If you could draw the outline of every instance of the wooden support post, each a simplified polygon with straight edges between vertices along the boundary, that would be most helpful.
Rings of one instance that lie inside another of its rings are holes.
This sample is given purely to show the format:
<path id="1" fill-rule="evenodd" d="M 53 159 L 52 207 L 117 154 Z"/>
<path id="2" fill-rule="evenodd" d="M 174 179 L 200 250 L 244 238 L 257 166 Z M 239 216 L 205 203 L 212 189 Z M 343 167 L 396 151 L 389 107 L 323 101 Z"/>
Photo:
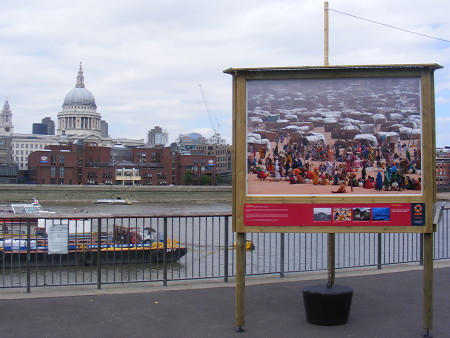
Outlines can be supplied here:
<path id="1" fill-rule="evenodd" d="M 424 273 L 424 281 L 423 304 L 423 328 L 427 330 L 427 335 L 429 330 L 433 327 L 433 266 L 433 233 L 424 233 L 424 255 L 423 259 Z"/>
<path id="2" fill-rule="evenodd" d="M 327 260 L 328 276 L 327 287 L 332 287 L 335 283 L 335 233 L 328 233 L 327 238 L 327 245 L 328 253 Z M 329 66 L 329 6 L 327 0 L 324 3 L 324 66 Z M 351 189 L 353 192 L 353 185 L 351 185 Z"/>
<path id="3" fill-rule="evenodd" d="M 246 234 L 237 232 L 236 235 L 236 321 L 237 331 L 244 332 L 243 327 L 245 324 L 245 284 L 246 262 Z"/>

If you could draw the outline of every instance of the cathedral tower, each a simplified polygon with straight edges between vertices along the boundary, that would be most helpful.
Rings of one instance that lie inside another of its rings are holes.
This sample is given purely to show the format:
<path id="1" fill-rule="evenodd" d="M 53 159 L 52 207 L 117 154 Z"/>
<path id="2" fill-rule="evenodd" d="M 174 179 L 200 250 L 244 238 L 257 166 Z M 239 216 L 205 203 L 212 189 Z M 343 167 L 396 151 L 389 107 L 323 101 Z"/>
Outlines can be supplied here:
<path id="1" fill-rule="evenodd" d="M 0 136 L 10 136 L 13 134 L 12 115 L 9 104 L 8 100 L 7 98 L 2 109 L 0 116 Z"/>

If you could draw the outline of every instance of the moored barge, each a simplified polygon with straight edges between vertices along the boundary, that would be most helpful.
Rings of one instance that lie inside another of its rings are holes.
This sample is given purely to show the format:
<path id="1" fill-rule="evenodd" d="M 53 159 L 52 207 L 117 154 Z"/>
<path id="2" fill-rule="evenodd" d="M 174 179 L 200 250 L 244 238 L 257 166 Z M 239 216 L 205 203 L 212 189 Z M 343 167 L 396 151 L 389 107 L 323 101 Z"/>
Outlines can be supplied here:
<path id="1" fill-rule="evenodd" d="M 31 267 L 70 266 L 91 266 L 99 264 L 129 264 L 152 263 L 164 263 L 164 254 L 167 263 L 179 261 L 187 252 L 187 248 L 174 245 L 169 242 L 165 249 L 163 243 L 159 242 L 151 244 L 126 244 L 102 243 L 100 247 L 96 244 L 83 245 L 77 246 L 69 245 L 69 251 L 65 254 L 49 254 L 47 246 L 36 245 L 32 242 L 28 250 L 26 240 L 14 240 L 13 246 L 8 246 L 8 240 L 3 240 L 4 246 L 0 248 L 0 265 L 6 268 L 13 267 L 23 267 L 27 265 L 27 258 L 29 253 L 29 264 Z"/>
<path id="2" fill-rule="evenodd" d="M 8 217 L 0 217 L 0 267 L 23 267 L 27 265 L 37 267 L 61 266 L 62 265 L 73 266 L 77 265 L 86 266 L 101 264 L 123 264 L 177 262 L 187 253 L 187 248 L 179 245 L 178 241 L 168 239 L 164 242 L 163 236 L 150 227 L 145 228 L 142 233 L 139 228 L 114 225 L 112 232 L 93 232 L 92 225 L 92 220 L 88 218 L 52 219 L 34 218 L 41 217 L 39 212 L 35 213 L 31 212 L 36 217 L 30 218 L 29 214 L 24 218 L 15 212 Z M 52 235 L 53 227 L 59 227 L 57 234 Z M 55 244 L 60 250 L 54 251 Z"/>

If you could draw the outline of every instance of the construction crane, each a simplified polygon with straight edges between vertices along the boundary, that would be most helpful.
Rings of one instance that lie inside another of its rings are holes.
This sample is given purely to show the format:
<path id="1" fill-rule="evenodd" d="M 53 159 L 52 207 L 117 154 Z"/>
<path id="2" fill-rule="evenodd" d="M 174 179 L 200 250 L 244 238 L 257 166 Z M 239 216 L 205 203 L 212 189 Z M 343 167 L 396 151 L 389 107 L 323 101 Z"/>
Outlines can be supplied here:
<path id="1" fill-rule="evenodd" d="M 212 115 L 212 114 L 209 109 L 207 102 L 206 97 L 202 88 L 201 84 L 199 84 L 199 86 L 202 96 L 205 107 L 208 114 L 209 119 L 211 124 L 211 126 L 214 132 L 214 136 L 213 136 L 216 140 L 218 143 L 220 138 L 219 128 L 220 124 L 216 117 Z M 216 128 L 213 120 L 213 116 L 216 121 L 217 126 Z"/>

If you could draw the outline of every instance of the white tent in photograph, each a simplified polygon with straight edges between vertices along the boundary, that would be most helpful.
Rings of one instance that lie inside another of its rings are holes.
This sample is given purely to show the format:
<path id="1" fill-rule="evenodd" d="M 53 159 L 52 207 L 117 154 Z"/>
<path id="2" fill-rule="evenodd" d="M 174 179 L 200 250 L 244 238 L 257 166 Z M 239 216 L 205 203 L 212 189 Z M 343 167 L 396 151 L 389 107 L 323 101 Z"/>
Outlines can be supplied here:
<path id="1" fill-rule="evenodd" d="M 268 148 L 270 148 L 270 141 L 267 139 L 263 139 L 262 140 L 261 135 L 254 133 L 248 133 L 247 138 L 247 142 L 250 143 L 264 145 Z"/>
<path id="2" fill-rule="evenodd" d="M 311 133 L 305 138 L 307 139 L 309 143 L 313 144 L 322 143 L 323 145 L 327 145 L 326 144 L 325 136 L 321 133 Z"/>
<path id="3" fill-rule="evenodd" d="M 368 134 L 357 134 L 359 135 L 355 135 L 354 138 L 356 140 L 362 141 L 362 142 L 372 146 L 378 146 L 378 142 L 376 137 L 374 135 Z"/>

